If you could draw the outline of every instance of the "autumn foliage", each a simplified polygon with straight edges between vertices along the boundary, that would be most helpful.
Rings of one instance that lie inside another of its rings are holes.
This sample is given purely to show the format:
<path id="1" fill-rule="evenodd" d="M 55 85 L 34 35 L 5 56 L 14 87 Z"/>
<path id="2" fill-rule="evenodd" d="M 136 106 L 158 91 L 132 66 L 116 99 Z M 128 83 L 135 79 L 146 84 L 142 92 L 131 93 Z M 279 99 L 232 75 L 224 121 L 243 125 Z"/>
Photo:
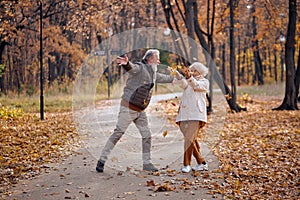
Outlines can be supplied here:
<path id="1" fill-rule="evenodd" d="M 84 1 L 80 0 L 47 0 L 41 1 L 21 0 L 0 0 L 0 95 L 14 94 L 31 96 L 38 92 L 40 84 L 40 67 L 39 24 L 42 19 L 43 31 L 42 41 L 44 46 L 43 54 L 44 80 L 46 93 L 51 95 L 55 88 L 64 93 L 70 92 L 78 71 L 85 57 L 104 40 L 123 31 L 145 27 L 153 27 L 168 28 L 167 22 L 184 35 L 196 27 L 203 37 L 196 38 L 197 42 L 205 41 L 210 44 L 215 63 L 225 83 L 229 82 L 229 73 L 231 72 L 237 80 L 237 85 L 270 83 L 284 81 L 286 69 L 284 58 L 288 18 L 288 1 L 281 0 L 277 1 L 255 0 L 234 1 L 234 11 L 235 21 L 231 28 L 235 30 L 234 38 L 236 45 L 236 71 L 230 71 L 229 55 L 229 3 L 223 0 L 209 1 L 180 1 L 154 0 L 150 1 L 132 0 L 105 1 L 97 0 Z M 299 111 L 273 111 L 280 103 L 279 98 L 245 97 L 237 101 L 247 107 L 247 112 L 233 113 L 228 110 L 223 131 L 218 134 L 219 140 L 214 143 L 214 150 L 221 163 L 223 184 L 215 183 L 209 186 L 211 193 L 219 193 L 230 199 L 296 199 L 299 195 L 299 173 L 300 115 Z M 34 113 L 25 113 L 20 109 L 0 105 L 0 193 L 5 193 L 20 179 L 37 175 L 50 163 L 60 159 L 80 142 L 70 113 L 46 113 L 46 121 L 41 121 Z M 164 110 L 172 123 L 177 113 L 179 99 L 158 103 Z M 300 44 L 299 35 L 300 26 L 297 22 L 295 41 L 295 61 L 299 61 Z M 175 191 L 168 183 L 159 184 L 149 183 L 149 186 L 155 186 L 155 191 Z M 193 20 L 185 9 L 193 8 L 182 3 L 190 3 L 197 6 L 198 14 Z M 182 189 L 191 188 L 191 183 L 184 179 L 178 181 Z M 199 27 L 193 23 L 185 24 L 188 18 L 192 22 L 198 22 Z M 109 64 L 104 59 L 99 69 Z M 179 63 L 167 63 L 178 69 Z M 106 79 L 100 85 L 107 90 Z M 40 19 L 40 7 L 44 11 Z M 205 173 L 204 178 L 210 179 L 209 175 Z M 177 172 L 168 172 L 175 176 Z M 192 36 L 199 36 L 192 31 Z M 163 137 L 168 136 L 165 131 Z M 176 37 L 175 44 L 179 43 Z"/>
<path id="2" fill-rule="evenodd" d="M 103 41 L 112 36 L 128 30 L 144 27 L 151 27 L 168 28 L 167 21 L 173 26 L 176 31 L 186 34 L 191 31 L 187 30 L 188 24 L 187 19 L 194 21 L 188 14 L 192 13 L 191 1 L 141 0 L 100 1 L 64 0 L 59 1 L 51 0 L 36 1 L 24 0 L 20 1 L 2 0 L 0 4 L 0 91 L 4 95 L 11 92 L 31 95 L 38 92 L 39 84 L 40 62 L 40 2 L 42 2 L 43 52 L 44 81 L 46 89 L 56 87 L 61 84 L 72 85 L 77 72 L 86 56 Z M 254 55 L 259 50 L 261 66 L 260 72 L 265 84 L 284 80 L 284 43 L 288 20 L 288 6 L 286 1 L 281 0 L 276 3 L 269 1 L 260 0 L 252 1 L 243 1 L 235 1 L 234 10 L 236 18 L 234 26 L 235 30 L 237 69 L 236 74 L 238 84 L 249 84 L 257 82 Z M 229 81 L 228 41 L 229 19 L 229 4 L 221 0 L 213 1 L 195 2 L 199 13 L 194 20 L 200 24 L 197 30 L 203 34 L 202 42 L 211 43 L 214 39 L 215 59 L 223 79 Z M 298 54 L 299 44 L 299 34 L 296 34 L 296 55 Z M 163 15 L 166 9 L 172 10 L 168 19 Z M 297 33 L 299 33 L 299 25 L 297 25 Z M 170 45 L 166 43 L 161 47 Z M 185 12 L 187 8 L 191 12 Z M 254 41 L 259 44 L 253 45 Z M 143 38 L 133 38 L 139 40 Z"/>

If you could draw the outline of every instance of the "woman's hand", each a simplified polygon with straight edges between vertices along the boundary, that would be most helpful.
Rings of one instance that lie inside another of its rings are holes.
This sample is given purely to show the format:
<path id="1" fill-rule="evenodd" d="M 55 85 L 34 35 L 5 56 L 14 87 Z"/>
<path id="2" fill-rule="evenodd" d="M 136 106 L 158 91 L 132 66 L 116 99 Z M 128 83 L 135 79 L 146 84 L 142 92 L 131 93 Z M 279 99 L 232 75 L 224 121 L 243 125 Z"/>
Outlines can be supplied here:
<path id="1" fill-rule="evenodd" d="M 185 68 L 183 69 L 182 70 L 183 74 L 185 75 L 186 79 L 189 79 L 190 78 L 192 74 L 189 68 Z"/>

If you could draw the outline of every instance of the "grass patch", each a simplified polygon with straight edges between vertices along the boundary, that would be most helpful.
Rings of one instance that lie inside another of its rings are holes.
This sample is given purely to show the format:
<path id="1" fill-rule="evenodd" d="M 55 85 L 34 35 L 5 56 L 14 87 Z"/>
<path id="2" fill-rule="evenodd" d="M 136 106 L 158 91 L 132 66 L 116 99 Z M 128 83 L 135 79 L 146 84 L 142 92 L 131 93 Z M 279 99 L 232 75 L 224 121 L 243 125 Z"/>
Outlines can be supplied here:
<path id="1" fill-rule="evenodd" d="M 23 112 L 28 113 L 36 113 L 40 112 L 40 96 L 36 95 L 32 96 L 13 96 L 9 95 L 11 96 L 2 96 L 0 99 L 0 105 L 3 106 L 8 106 L 14 108 L 18 108 L 22 110 Z M 70 94 L 60 94 L 58 95 L 44 96 L 44 108 L 45 112 L 58 112 L 71 111 L 72 109 L 72 95 Z"/>
<path id="2" fill-rule="evenodd" d="M 285 88 L 285 83 L 283 82 L 279 82 L 281 83 L 273 84 L 268 84 L 257 86 L 259 85 L 253 86 L 239 86 L 237 89 L 237 95 L 242 95 L 246 93 L 250 95 L 267 96 L 284 96 Z"/>
<path id="3" fill-rule="evenodd" d="M 10 94 L 10 95 L 0 97 L 0 106 L 7 106 L 20 109 L 26 113 L 40 113 L 40 96 L 37 94 L 32 96 L 22 95 L 14 95 Z M 54 112 L 68 112 L 72 111 L 72 94 L 60 93 L 54 94 L 46 94 L 44 97 L 44 106 L 45 112 L 53 113 Z M 284 96 L 285 87 L 285 83 L 279 83 L 277 84 L 268 84 L 260 86 L 241 86 L 237 88 L 237 95 L 241 96 L 246 93 L 250 95 L 267 96 Z M 153 94 L 162 94 L 166 93 L 183 92 L 178 86 L 174 86 L 171 84 L 159 84 L 155 90 Z M 123 88 L 112 87 L 112 93 L 111 98 L 119 98 L 123 92 Z M 97 102 L 99 100 L 107 99 L 107 92 L 98 92 L 95 97 Z"/>

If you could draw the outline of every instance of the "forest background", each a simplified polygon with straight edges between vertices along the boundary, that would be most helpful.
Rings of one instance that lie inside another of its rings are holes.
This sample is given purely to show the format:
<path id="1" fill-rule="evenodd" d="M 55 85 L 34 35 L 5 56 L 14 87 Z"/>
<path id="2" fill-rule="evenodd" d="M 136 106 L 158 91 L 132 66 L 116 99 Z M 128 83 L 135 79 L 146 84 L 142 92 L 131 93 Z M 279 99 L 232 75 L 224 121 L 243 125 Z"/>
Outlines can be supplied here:
<path id="1" fill-rule="evenodd" d="M 86 57 L 91 54 L 97 56 L 93 50 L 106 39 L 123 31 L 145 27 L 158 27 L 166 30 L 164 37 L 172 37 L 175 43 L 178 35 L 167 34 L 170 29 L 185 34 L 199 42 L 216 64 L 216 69 L 210 68 L 211 74 L 222 80 L 221 87 L 231 110 L 239 113 L 229 113 L 224 130 L 220 135 L 222 141 L 216 151 L 222 163 L 221 169 L 224 173 L 225 189 L 218 185 L 213 187 L 215 192 L 237 198 L 243 197 L 288 198 L 296 198 L 299 194 L 299 111 L 284 112 L 274 112 L 272 108 L 293 110 L 297 109 L 297 98 L 299 91 L 300 66 L 299 61 L 300 49 L 299 0 L 280 0 L 276 1 L 266 0 L 207 0 L 203 1 L 189 0 L 184 1 L 172 0 L 119 0 L 113 1 L 91 0 L 46 0 L 42 1 L 22 0 L 1 0 L 0 5 L 0 114 L 1 133 L 0 178 L 1 183 L 0 192 L 7 192 L 7 187 L 29 172 L 33 174 L 39 173 L 40 167 L 44 162 L 55 162 L 66 148 L 73 144 L 77 137 L 74 125 L 67 112 L 72 109 L 72 89 L 78 72 Z M 104 76 L 99 77 L 98 94 L 103 94 L 99 99 L 108 99 L 108 85 L 113 84 L 124 75 L 124 71 L 113 63 L 109 69 L 104 67 L 109 64 L 103 56 L 102 65 L 98 67 Z M 39 97 L 42 82 L 45 95 L 46 124 L 33 117 L 39 110 Z M 162 51 L 161 60 L 166 65 L 187 65 L 185 61 L 173 54 Z M 238 93 L 239 89 L 246 88 L 253 85 L 244 91 L 257 95 L 262 91 L 266 94 L 276 95 L 276 98 L 253 99 L 246 94 Z M 132 61 L 140 58 L 145 49 L 128 53 Z M 41 74 L 40 57 L 40 41 L 43 45 L 43 73 Z M 192 56 L 193 51 L 185 51 L 185 43 L 177 46 L 188 57 Z M 164 107 L 171 111 L 173 103 L 165 103 Z M 43 37 L 40 39 L 40 24 L 42 18 Z M 172 45 L 164 41 L 161 46 L 167 47 Z M 246 106 L 248 112 L 239 112 Z M 169 114 L 174 118 L 176 110 Z M 260 89 L 252 93 L 254 87 Z"/>
<path id="2" fill-rule="evenodd" d="M 144 27 L 152 27 L 169 28 L 185 34 L 199 42 L 210 54 L 225 84 L 231 85 L 232 96 L 235 97 L 235 86 L 246 85 L 260 85 L 281 82 L 285 81 L 286 66 L 285 61 L 289 11 L 289 1 L 250 0 L 236 1 L 213 0 L 199 2 L 191 0 L 187 1 L 167 0 L 157 1 L 153 0 L 143 1 L 133 0 L 111 1 L 96 1 L 48 0 L 43 2 L 42 12 L 43 74 L 42 74 L 46 95 L 61 93 L 72 93 L 72 87 L 78 71 L 87 55 L 104 40 L 116 34 L 132 29 Z M 40 1 L 9 1 L 5 0 L 0 2 L 0 96 L 13 94 L 31 96 L 39 93 L 41 83 L 40 58 Z M 299 37 L 300 27 L 295 21 L 296 26 L 294 35 L 293 52 L 294 67 L 294 72 L 299 56 L 300 42 Z M 116 67 L 112 67 L 110 73 L 113 83 L 124 73 Z M 171 55 L 167 52 L 162 54 L 162 63 L 169 65 L 180 64 L 170 60 Z M 107 90 L 107 81 L 102 81 L 99 90 L 103 91 Z M 131 55 L 132 60 L 137 59 L 143 51 Z M 104 58 L 103 67 L 108 66 Z M 172 44 L 162 43 L 161 46 L 167 46 Z M 98 66 L 104 73 L 108 71 Z M 299 15 L 294 20 L 299 21 Z M 178 48 L 184 49 L 186 47 L 182 46 Z M 192 52 L 186 52 L 187 56 Z"/>

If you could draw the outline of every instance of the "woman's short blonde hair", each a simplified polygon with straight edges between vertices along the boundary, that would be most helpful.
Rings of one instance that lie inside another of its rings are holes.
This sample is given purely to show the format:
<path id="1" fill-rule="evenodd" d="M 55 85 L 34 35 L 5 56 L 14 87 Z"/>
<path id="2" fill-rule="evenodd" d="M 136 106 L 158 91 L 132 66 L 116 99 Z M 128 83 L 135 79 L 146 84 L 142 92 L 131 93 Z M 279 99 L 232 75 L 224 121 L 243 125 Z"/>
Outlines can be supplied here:
<path id="1" fill-rule="evenodd" d="M 201 75 L 206 76 L 208 73 L 208 68 L 201 63 L 199 62 L 195 62 L 188 68 L 193 68 L 199 72 L 200 74 Z"/>

